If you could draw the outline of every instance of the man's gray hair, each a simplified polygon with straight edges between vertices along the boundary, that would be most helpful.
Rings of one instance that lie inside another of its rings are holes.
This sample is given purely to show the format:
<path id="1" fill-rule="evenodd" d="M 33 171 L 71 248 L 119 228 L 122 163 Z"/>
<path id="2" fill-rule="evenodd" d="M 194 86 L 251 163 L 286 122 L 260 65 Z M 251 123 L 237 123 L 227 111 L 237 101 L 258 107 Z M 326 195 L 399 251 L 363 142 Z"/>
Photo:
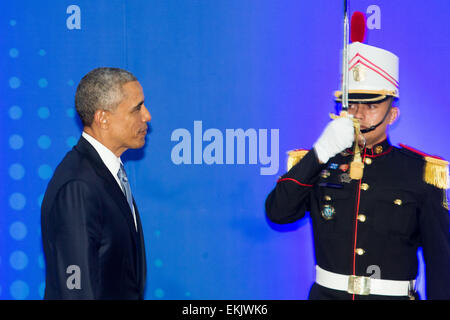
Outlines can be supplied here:
<path id="1" fill-rule="evenodd" d="M 105 110 L 114 111 L 123 99 L 122 86 L 126 83 L 133 81 L 137 81 L 136 77 L 131 73 L 125 70 L 118 68 L 101 67 L 93 70 L 86 74 L 81 80 L 77 88 L 75 96 L 75 108 L 84 126 L 88 126 L 92 125 L 94 115 L 97 110 Z"/>

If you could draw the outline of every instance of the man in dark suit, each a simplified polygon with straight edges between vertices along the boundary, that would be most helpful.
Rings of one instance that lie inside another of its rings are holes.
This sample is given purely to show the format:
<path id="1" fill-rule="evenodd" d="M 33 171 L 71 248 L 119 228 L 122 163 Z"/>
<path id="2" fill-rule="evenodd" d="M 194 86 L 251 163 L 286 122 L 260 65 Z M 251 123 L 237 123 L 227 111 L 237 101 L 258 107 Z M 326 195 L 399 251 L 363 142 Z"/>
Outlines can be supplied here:
<path id="1" fill-rule="evenodd" d="M 142 299 L 146 280 L 146 264 L 143 232 L 138 210 L 131 193 L 131 189 L 120 156 L 129 148 L 140 148 L 144 145 L 147 132 L 147 123 L 152 118 L 145 106 L 143 89 L 135 77 L 127 71 L 116 68 L 97 68 L 85 75 L 78 85 L 75 98 L 76 109 L 84 126 L 83 132 L 78 143 L 65 157 L 56 169 L 46 191 L 41 208 L 41 226 L 46 265 L 46 278 L 45 299 Z"/>

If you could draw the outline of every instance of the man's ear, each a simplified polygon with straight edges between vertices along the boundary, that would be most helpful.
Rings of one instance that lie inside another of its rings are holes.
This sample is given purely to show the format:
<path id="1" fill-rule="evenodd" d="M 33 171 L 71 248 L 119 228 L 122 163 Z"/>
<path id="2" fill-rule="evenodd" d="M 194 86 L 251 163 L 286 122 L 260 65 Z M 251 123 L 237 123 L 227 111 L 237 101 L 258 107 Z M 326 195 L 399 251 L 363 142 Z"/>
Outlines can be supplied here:
<path id="1" fill-rule="evenodd" d="M 109 115 L 107 111 L 99 109 L 98 111 L 97 109 L 94 115 L 94 121 L 98 127 L 99 127 L 102 129 L 107 129 L 109 125 Z"/>
<path id="2" fill-rule="evenodd" d="M 392 107 L 390 113 L 389 120 L 389 124 L 391 125 L 399 118 L 400 114 L 400 109 L 397 107 Z"/>

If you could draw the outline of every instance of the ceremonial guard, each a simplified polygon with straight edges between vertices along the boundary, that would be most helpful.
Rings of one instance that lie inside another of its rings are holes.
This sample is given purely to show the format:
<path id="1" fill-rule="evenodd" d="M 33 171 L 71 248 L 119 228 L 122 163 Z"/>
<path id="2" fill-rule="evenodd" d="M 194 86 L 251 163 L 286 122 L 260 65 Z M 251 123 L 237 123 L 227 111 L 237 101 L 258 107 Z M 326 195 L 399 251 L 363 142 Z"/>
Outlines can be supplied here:
<path id="1" fill-rule="evenodd" d="M 449 186 L 448 162 L 403 145 L 398 147 L 391 145 L 387 134 L 389 126 L 399 115 L 398 102 L 399 94 L 398 57 L 388 51 L 355 41 L 349 45 L 344 69 L 348 71 L 348 87 L 336 92 L 335 97 L 338 103 L 348 98 L 348 104 L 341 114 L 331 121 L 310 150 L 296 150 L 289 152 L 288 171 L 277 182 L 276 186 L 266 199 L 266 214 L 271 221 L 282 224 L 293 222 L 304 217 L 306 212 L 310 213 L 313 229 L 316 266 L 316 278 L 309 294 L 309 299 L 419 299 L 415 286 L 418 269 L 417 249 L 422 246 L 425 265 L 427 299 L 450 299 L 450 250 L 449 215 L 446 191 Z"/>

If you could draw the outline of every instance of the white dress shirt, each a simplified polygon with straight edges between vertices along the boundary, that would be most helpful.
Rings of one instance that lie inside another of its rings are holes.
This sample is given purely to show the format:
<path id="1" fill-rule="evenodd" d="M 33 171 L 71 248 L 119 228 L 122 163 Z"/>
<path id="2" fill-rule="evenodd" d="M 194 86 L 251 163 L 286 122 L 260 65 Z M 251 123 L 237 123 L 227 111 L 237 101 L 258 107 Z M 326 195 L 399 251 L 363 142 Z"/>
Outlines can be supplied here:
<path id="1" fill-rule="evenodd" d="M 123 190 L 120 181 L 118 177 L 118 172 L 122 163 L 121 158 L 116 156 L 113 152 L 106 147 L 97 140 L 85 132 L 83 130 L 82 136 L 92 145 L 99 155 L 101 159 L 112 175 L 115 179 L 125 196 L 125 190 Z M 133 205 L 132 212 L 136 229 L 137 231 L 137 226 L 135 210 Z"/>

